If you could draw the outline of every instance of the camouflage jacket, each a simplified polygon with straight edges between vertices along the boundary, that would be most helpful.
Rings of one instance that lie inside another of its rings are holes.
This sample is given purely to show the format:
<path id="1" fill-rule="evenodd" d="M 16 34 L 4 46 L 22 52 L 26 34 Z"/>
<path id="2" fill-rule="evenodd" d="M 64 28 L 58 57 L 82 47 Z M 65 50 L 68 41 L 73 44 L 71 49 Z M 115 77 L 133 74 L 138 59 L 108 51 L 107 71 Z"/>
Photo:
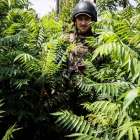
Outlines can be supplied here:
<path id="1" fill-rule="evenodd" d="M 77 34 L 76 32 L 72 31 L 70 31 L 70 32 L 61 36 L 61 38 L 65 39 L 68 38 L 66 42 L 64 42 L 70 45 L 72 44 L 76 44 L 68 54 L 67 58 L 67 62 L 68 68 L 72 67 L 73 66 L 75 74 L 83 74 L 84 69 L 85 71 L 85 67 L 82 63 L 82 62 L 87 60 L 88 59 L 86 55 L 89 51 L 91 54 L 91 52 L 95 50 L 93 49 L 91 49 L 85 41 L 86 38 L 80 38 Z M 97 37 L 97 34 L 93 34 L 92 31 L 89 36 L 92 36 Z"/>

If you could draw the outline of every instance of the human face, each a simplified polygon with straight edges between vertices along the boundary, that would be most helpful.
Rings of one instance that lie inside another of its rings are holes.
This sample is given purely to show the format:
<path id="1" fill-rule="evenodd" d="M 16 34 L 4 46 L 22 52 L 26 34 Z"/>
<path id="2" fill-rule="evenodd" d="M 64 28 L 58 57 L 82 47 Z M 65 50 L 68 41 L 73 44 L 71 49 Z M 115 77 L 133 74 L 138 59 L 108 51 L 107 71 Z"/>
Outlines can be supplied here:
<path id="1" fill-rule="evenodd" d="M 90 17 L 86 15 L 83 14 L 76 17 L 76 27 L 77 25 L 78 32 L 81 37 L 85 37 L 88 36 L 90 28 L 91 17 Z"/>

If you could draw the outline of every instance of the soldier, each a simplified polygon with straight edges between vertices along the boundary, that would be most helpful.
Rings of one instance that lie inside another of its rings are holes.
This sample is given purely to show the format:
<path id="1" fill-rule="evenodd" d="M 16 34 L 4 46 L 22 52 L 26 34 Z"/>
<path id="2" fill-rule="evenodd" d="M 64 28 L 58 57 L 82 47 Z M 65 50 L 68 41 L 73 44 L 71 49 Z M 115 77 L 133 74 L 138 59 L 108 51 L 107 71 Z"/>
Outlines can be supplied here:
<path id="1" fill-rule="evenodd" d="M 96 22 L 97 20 L 97 13 L 93 4 L 87 1 L 81 1 L 75 6 L 73 11 L 72 14 L 72 21 L 74 22 L 74 26 L 76 26 L 76 31 L 71 31 L 68 33 L 61 36 L 64 39 L 68 38 L 69 39 L 65 42 L 68 44 L 76 44 L 70 52 L 69 51 L 67 63 L 68 69 L 68 75 L 71 80 L 68 83 L 68 88 L 73 90 L 74 84 L 72 76 L 72 75 L 77 74 L 82 74 L 83 76 L 83 71 L 85 70 L 85 66 L 81 63 L 87 59 L 86 54 L 88 52 L 94 51 L 85 43 L 86 36 L 87 37 L 92 36 L 97 37 L 97 34 L 93 33 L 91 27 L 91 25 L 92 21 Z"/>
<path id="2" fill-rule="evenodd" d="M 93 33 L 91 27 L 91 25 L 92 21 L 96 22 L 97 20 L 97 13 L 93 4 L 87 1 L 80 1 L 75 7 L 72 13 L 72 21 L 74 22 L 74 26 L 76 26 L 76 31 L 71 31 L 61 36 L 66 42 L 64 42 L 70 45 L 72 44 L 76 44 L 68 54 L 66 66 L 67 64 L 67 70 L 69 78 L 68 84 L 67 88 L 61 86 L 56 90 L 65 91 L 69 89 L 73 89 L 71 93 L 70 91 L 71 100 L 68 102 L 60 104 L 57 109 L 58 110 L 62 109 L 63 110 L 68 110 L 72 112 L 77 115 L 84 115 L 88 112 L 85 112 L 81 106 L 80 106 L 78 95 L 80 92 L 81 91 L 75 88 L 74 87 L 74 83 L 77 82 L 73 80 L 74 75 L 84 75 L 83 71 L 87 68 L 81 63 L 87 59 L 87 58 L 86 54 L 91 51 L 93 51 L 85 42 L 86 37 L 93 36 L 93 37 L 97 37 L 97 34 Z M 59 125 L 57 126 L 60 134 L 65 135 L 70 133 L 68 132 Z M 81 103 L 81 99 L 85 101 L 86 99 L 86 101 L 89 99 L 84 96 L 84 98 L 79 98 Z M 67 37 L 67 41 L 66 39 Z"/>

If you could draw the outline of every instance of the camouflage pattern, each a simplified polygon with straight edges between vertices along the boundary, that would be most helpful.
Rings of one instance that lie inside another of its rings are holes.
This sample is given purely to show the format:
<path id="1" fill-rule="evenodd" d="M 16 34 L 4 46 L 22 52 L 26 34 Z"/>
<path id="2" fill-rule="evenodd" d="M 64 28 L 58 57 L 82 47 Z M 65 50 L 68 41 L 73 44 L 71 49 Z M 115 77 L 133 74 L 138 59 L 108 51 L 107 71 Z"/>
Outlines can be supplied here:
<path id="1" fill-rule="evenodd" d="M 75 72 L 81 74 L 83 74 L 83 72 L 85 69 L 85 67 L 82 62 L 87 60 L 88 59 L 86 55 L 89 51 L 90 53 L 94 51 L 94 50 L 90 48 L 90 50 L 88 44 L 85 43 L 85 38 L 83 38 L 77 37 L 79 36 L 75 33 L 77 32 L 72 32 L 72 31 L 68 33 L 63 35 L 62 38 L 64 39 L 68 38 L 68 40 L 64 43 L 71 44 L 76 44 L 68 54 L 67 59 L 68 57 L 67 64 L 68 62 L 68 67 L 73 66 L 75 67 Z M 94 36 L 93 33 L 92 36 Z"/>
<path id="2" fill-rule="evenodd" d="M 75 67 L 75 71 L 76 73 L 80 73 L 83 71 L 79 71 L 81 70 L 77 68 L 84 66 L 83 65 L 82 62 L 87 60 L 88 59 L 86 55 L 86 54 L 88 51 L 88 46 L 87 46 L 84 44 L 80 42 L 81 43 L 76 44 L 70 52 L 69 51 L 68 58 L 68 66 L 74 66 Z"/>
<path id="3" fill-rule="evenodd" d="M 68 68 L 72 66 L 74 67 L 75 73 L 73 74 L 78 75 L 84 75 L 83 71 L 87 69 L 86 68 L 84 64 L 82 63 L 88 59 L 88 57 L 86 55 L 89 51 L 90 53 L 94 51 L 93 47 L 92 49 L 88 46 L 89 45 L 85 43 L 85 38 L 80 38 L 77 34 L 76 32 L 72 31 L 70 31 L 70 32 L 61 36 L 61 38 L 65 39 L 67 38 L 66 42 L 65 43 L 70 45 L 73 44 L 77 44 L 71 48 L 73 49 L 68 53 L 67 60 L 67 64 Z M 68 84 L 68 87 L 71 89 L 73 89 L 74 85 L 73 79 L 74 78 L 70 77 L 71 79 Z M 90 36 L 92 36 L 96 37 L 98 35 L 93 35 L 93 33 L 91 33 Z M 83 79 L 79 79 L 78 81 L 82 80 Z"/>

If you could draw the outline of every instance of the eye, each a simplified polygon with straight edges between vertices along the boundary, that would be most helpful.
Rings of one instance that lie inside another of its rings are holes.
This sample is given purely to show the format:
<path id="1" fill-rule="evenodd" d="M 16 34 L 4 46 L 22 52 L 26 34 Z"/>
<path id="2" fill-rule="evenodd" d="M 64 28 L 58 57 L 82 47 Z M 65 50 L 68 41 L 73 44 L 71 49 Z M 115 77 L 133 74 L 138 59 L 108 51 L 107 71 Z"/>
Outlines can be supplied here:
<path id="1" fill-rule="evenodd" d="M 82 21 L 82 18 L 78 17 L 77 19 L 80 21 Z"/>
<path id="2" fill-rule="evenodd" d="M 88 17 L 84 19 L 86 20 L 84 21 L 89 21 L 91 19 Z"/>

